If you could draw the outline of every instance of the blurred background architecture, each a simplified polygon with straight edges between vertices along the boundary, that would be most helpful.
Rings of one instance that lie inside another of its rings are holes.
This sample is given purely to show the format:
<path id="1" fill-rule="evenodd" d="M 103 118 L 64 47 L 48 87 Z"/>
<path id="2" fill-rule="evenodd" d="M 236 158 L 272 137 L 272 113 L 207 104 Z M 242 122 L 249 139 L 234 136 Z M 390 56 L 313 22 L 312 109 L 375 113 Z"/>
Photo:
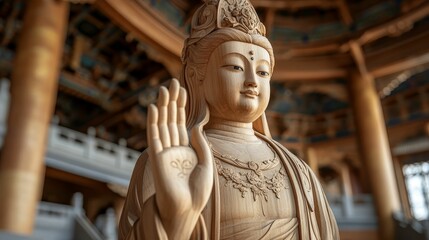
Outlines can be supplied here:
<path id="1" fill-rule="evenodd" d="M 116 239 L 116 228 L 134 163 L 146 146 L 146 111 L 149 104 L 155 102 L 159 85 L 167 85 L 172 77 L 179 77 L 181 66 L 180 56 L 184 40 L 188 32 L 192 14 L 200 4 L 200 0 L 0 0 L 0 239 L 48 239 L 57 240 L 80 239 Z M 251 0 L 265 26 L 275 50 L 276 66 L 271 82 L 272 96 L 267 114 L 273 136 L 305 161 L 319 177 L 338 222 L 343 240 L 374 239 L 429 239 L 429 0 Z"/>

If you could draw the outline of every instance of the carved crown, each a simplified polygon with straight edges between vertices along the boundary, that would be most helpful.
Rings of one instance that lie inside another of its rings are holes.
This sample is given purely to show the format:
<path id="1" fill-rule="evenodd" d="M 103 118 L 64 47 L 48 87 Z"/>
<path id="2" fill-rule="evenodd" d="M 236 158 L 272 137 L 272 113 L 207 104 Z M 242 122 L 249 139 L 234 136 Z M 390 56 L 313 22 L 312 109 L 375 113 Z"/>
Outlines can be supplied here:
<path id="1" fill-rule="evenodd" d="M 193 44 L 212 32 L 218 29 L 225 28 L 231 28 L 250 34 L 258 34 L 264 36 L 266 35 L 265 26 L 260 21 L 254 8 L 248 0 L 203 0 L 204 4 L 196 11 L 193 17 L 191 25 L 191 32 L 186 44 L 187 45 Z"/>

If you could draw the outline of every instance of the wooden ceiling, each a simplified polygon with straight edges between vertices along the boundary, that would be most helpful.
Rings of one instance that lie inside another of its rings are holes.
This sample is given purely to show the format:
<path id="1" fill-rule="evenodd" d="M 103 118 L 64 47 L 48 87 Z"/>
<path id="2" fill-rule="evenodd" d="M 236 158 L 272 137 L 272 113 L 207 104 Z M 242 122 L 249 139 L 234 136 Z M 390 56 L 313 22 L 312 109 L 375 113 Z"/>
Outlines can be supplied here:
<path id="1" fill-rule="evenodd" d="M 415 0 L 390 1 L 374 0 L 347 1 L 343 0 L 253 0 L 252 2 L 265 25 L 276 53 L 276 66 L 273 78 L 273 94 L 269 111 L 276 116 L 295 112 L 310 116 L 348 108 L 347 80 L 351 71 L 367 71 L 377 79 L 377 86 L 380 91 L 390 86 L 394 90 L 392 83 L 407 72 L 405 81 L 415 74 L 426 71 L 429 65 L 429 1 Z M 59 81 L 60 85 L 55 113 L 59 117 L 61 125 L 84 132 L 90 127 L 96 127 L 98 137 L 115 142 L 122 138 L 126 139 L 129 147 L 139 150 L 146 148 L 145 131 L 146 107 L 156 99 L 158 85 L 167 83 L 171 77 L 178 77 L 181 69 L 180 55 L 184 40 L 187 35 L 191 16 L 201 4 L 200 0 L 131 0 L 127 1 L 109 0 L 69 0 L 71 4 L 69 24 L 61 74 Z M 3 0 L 0 9 L 0 77 L 10 77 L 13 58 L 25 8 L 25 0 Z"/>

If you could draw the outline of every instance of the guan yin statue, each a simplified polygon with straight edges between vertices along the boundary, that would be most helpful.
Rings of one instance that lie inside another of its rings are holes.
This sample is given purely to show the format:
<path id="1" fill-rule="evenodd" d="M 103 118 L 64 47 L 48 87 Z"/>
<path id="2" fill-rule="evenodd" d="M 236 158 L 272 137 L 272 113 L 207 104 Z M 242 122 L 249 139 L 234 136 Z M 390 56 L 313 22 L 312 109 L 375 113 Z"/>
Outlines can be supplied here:
<path id="1" fill-rule="evenodd" d="M 339 239 L 337 224 L 319 182 L 306 164 L 271 138 L 265 115 L 270 96 L 270 80 L 274 65 L 273 47 L 265 36 L 265 29 L 249 0 L 206 0 L 193 16 L 190 35 L 183 49 L 183 70 L 180 81 L 172 80 L 169 89 L 161 87 L 156 105 L 151 105 L 148 110 L 147 126 L 149 147 L 137 161 L 130 184 L 119 227 L 119 239 L 141 239 L 265 239 L 334 240 Z"/>

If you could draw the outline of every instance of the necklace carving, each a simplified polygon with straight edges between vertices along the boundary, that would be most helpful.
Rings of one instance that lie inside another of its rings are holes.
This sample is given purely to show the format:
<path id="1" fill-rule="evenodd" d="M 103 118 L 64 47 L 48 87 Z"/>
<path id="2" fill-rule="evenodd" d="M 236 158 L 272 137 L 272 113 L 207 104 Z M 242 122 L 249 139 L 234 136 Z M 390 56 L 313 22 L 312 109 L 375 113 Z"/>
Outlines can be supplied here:
<path id="1" fill-rule="evenodd" d="M 223 177 L 226 181 L 226 186 L 230 185 L 241 192 L 241 196 L 244 198 L 247 192 L 251 192 L 255 202 L 258 196 L 268 201 L 268 194 L 270 191 L 275 194 L 276 198 L 280 199 L 279 193 L 284 189 L 288 188 L 286 181 L 286 173 L 281 165 L 279 171 L 274 173 L 274 175 L 270 178 L 264 175 L 264 172 L 278 167 L 280 162 L 273 148 L 267 144 L 274 156 L 272 159 L 263 160 L 259 163 L 254 161 L 244 162 L 235 157 L 226 154 L 222 154 L 215 150 L 211 144 L 210 145 L 214 155 L 216 167 L 219 175 Z M 248 170 L 243 172 L 239 171 L 237 172 L 229 168 L 223 167 L 221 161 L 241 169 Z"/>

